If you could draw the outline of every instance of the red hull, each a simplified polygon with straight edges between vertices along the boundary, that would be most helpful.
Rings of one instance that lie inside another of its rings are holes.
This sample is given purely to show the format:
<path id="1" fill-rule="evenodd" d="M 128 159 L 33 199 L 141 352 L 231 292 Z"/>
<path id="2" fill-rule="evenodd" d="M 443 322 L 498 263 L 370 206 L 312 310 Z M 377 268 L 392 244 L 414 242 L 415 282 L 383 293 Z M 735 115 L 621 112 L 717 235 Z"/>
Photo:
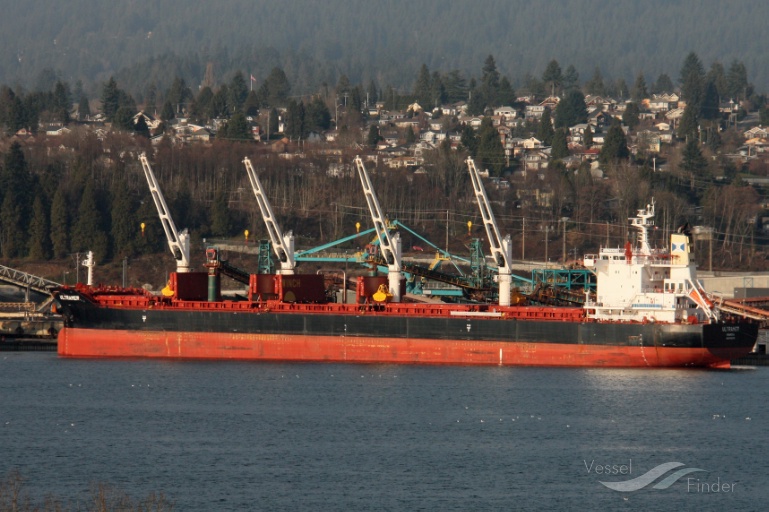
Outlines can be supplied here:
<path id="1" fill-rule="evenodd" d="M 381 337 L 357 337 L 219 333 L 106 330 L 66 328 L 59 333 L 58 344 L 59 355 L 73 357 L 134 357 L 149 358 L 283 361 L 484 365 L 586 367 L 674 367 L 691 366 L 729 368 L 729 353 L 715 354 L 706 348 L 641 347 L 575 344 L 450 340 L 408 339 Z"/>

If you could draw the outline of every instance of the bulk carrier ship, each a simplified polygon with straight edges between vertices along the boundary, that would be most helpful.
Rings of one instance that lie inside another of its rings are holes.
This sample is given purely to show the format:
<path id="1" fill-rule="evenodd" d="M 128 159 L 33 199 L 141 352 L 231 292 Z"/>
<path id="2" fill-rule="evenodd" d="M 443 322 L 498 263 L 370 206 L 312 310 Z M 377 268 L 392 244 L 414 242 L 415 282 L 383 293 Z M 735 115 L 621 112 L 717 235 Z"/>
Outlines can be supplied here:
<path id="1" fill-rule="evenodd" d="M 65 325 L 58 335 L 58 354 L 67 357 L 137 357 L 146 358 L 330 362 L 597 367 L 729 367 L 731 360 L 750 353 L 758 336 L 758 324 L 723 311 L 697 280 L 691 237 L 685 232 L 671 234 L 669 247 L 663 250 L 651 249 L 648 236 L 654 214 L 654 201 L 630 220 L 638 235 L 636 247 L 604 248 L 582 261 L 596 276 L 596 294 L 585 292 L 582 306 L 512 305 L 510 237 L 501 238 L 478 172 L 471 159 L 467 164 L 498 270 L 498 301 L 494 303 L 406 303 L 399 236 L 390 234 L 361 158 L 355 161 L 380 244 L 382 263 L 388 266 L 388 276 L 358 276 L 354 304 L 331 302 L 322 275 L 295 273 L 293 236 L 281 233 L 258 178 L 248 158 L 244 162 L 281 268 L 276 274 L 249 274 L 242 300 L 223 300 L 221 293 L 221 264 L 216 248 L 207 249 L 207 272 L 189 272 L 189 242 L 186 233 L 178 234 L 145 156 L 141 155 L 142 164 L 178 267 L 162 294 L 156 295 L 142 289 L 79 285 L 56 289 L 54 296 Z"/>

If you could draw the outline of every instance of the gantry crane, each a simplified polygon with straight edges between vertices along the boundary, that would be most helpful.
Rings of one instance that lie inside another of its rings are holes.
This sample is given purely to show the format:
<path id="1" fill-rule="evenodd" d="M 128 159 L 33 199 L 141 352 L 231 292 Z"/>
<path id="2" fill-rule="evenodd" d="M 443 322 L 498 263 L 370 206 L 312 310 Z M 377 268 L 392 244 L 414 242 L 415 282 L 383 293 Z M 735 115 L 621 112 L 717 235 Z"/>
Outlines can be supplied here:
<path id="1" fill-rule="evenodd" d="M 402 273 L 401 258 L 401 242 L 400 237 L 397 233 L 391 237 L 387 229 L 386 221 L 375 193 L 365 166 L 361 158 L 358 155 L 355 159 L 356 168 L 361 181 L 367 203 L 379 242 L 381 254 L 388 266 L 388 285 L 393 302 L 401 302 L 401 283 L 404 278 Z"/>
<path id="2" fill-rule="evenodd" d="M 498 266 L 499 300 L 499 306 L 509 306 L 511 302 L 512 282 L 512 270 L 511 266 L 512 256 L 512 243 L 509 235 L 502 239 L 484 187 L 477 168 L 472 158 L 467 158 L 467 165 L 476 197 L 490 244 L 492 256 Z"/>
<path id="3" fill-rule="evenodd" d="M 273 211 L 264 191 L 263 187 L 255 171 L 249 158 L 247 156 L 243 161 L 263 219 L 265 223 L 272 245 L 274 251 L 280 263 L 279 274 L 286 275 L 294 274 L 295 267 L 294 242 L 293 234 L 289 232 L 284 236 L 275 219 Z"/>
<path id="4" fill-rule="evenodd" d="M 145 153 L 143 153 L 139 156 L 150 190 L 151 194 L 159 215 L 167 240 L 170 249 L 177 263 L 177 272 L 182 273 L 190 272 L 190 238 L 187 229 L 178 234 L 175 224 L 168 211 L 167 205 Z"/>

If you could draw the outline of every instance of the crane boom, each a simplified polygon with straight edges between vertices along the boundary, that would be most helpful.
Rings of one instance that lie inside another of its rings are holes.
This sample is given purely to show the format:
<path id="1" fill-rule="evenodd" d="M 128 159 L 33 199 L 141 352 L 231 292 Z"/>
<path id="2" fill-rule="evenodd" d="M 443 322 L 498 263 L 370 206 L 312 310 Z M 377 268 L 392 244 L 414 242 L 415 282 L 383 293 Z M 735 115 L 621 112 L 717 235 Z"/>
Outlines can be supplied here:
<path id="1" fill-rule="evenodd" d="M 296 265 L 294 251 L 294 237 L 290 231 L 284 236 L 279 226 L 275 220 L 275 216 L 257 174 L 252 165 L 250 160 L 247 156 L 243 161 L 263 219 L 265 223 L 274 251 L 281 265 L 280 274 L 288 275 L 293 274 Z"/>
<path id="2" fill-rule="evenodd" d="M 364 193 L 380 246 L 380 250 L 388 266 L 388 276 L 389 290 L 395 302 L 399 302 L 401 297 L 401 282 L 403 278 L 401 271 L 401 242 L 398 233 L 391 238 L 387 230 L 386 221 L 370 180 L 368 173 L 361 158 L 358 155 L 355 159 L 356 168 L 361 181 Z"/>
<path id="3" fill-rule="evenodd" d="M 512 255 L 512 243 L 509 235 L 502 239 L 489 201 L 479 173 L 473 159 L 469 157 L 467 163 L 469 173 L 491 248 L 492 255 L 498 267 L 499 275 L 499 297 L 500 305 L 505 306 L 510 305 L 510 300 L 512 277 L 512 269 L 511 265 Z"/>
<path id="4" fill-rule="evenodd" d="M 169 213 L 167 205 L 145 153 L 142 153 L 139 158 L 146 178 L 149 186 L 150 192 L 158 212 L 167 240 L 170 249 L 177 263 L 177 272 L 188 272 L 191 270 L 190 265 L 190 240 L 188 231 L 186 229 L 178 233 L 174 222 Z"/>

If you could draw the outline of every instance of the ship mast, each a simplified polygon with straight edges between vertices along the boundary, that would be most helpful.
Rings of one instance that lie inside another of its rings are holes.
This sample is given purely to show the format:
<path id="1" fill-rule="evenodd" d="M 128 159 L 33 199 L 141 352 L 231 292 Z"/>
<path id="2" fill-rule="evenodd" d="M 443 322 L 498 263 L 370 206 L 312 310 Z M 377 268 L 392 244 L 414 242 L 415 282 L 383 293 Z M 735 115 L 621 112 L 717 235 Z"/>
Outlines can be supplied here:
<path id="1" fill-rule="evenodd" d="M 385 218 L 382 212 L 381 207 L 372 186 L 368 173 L 360 156 L 356 156 L 355 163 L 358 174 L 361 181 L 368 207 L 373 221 L 376 234 L 379 241 L 381 253 L 388 266 L 388 286 L 394 302 L 401 302 L 401 282 L 403 278 L 401 271 L 401 240 L 397 233 L 391 238 L 387 230 Z"/>
<path id="2" fill-rule="evenodd" d="M 168 211 L 168 207 L 145 153 L 142 153 L 139 157 L 149 186 L 150 192 L 158 212 L 167 240 L 170 249 L 177 263 L 177 272 L 183 273 L 190 272 L 190 238 L 187 229 L 178 234 L 175 224 Z"/>
<path id="3" fill-rule="evenodd" d="M 629 218 L 631 225 L 639 230 L 638 239 L 640 246 L 640 251 L 641 255 L 647 256 L 651 255 L 651 249 L 648 237 L 648 229 L 654 226 L 654 222 L 650 220 L 655 216 L 655 205 L 653 197 L 651 203 L 646 205 L 646 209 L 639 209 L 636 217 L 632 218 Z"/>
<path id="4" fill-rule="evenodd" d="M 243 161 L 263 219 L 272 243 L 273 249 L 280 262 L 281 267 L 278 273 L 284 275 L 292 275 L 296 266 L 294 254 L 294 237 L 291 231 L 284 235 L 276 221 L 271 205 L 266 195 L 263 187 L 255 171 L 249 158 L 247 156 Z"/>
<path id="5" fill-rule="evenodd" d="M 512 270 L 511 266 L 512 252 L 512 243 L 509 235 L 502 239 L 488 198 L 477 168 L 472 158 L 467 158 L 468 169 L 491 248 L 492 255 L 498 267 L 499 277 L 499 306 L 509 306 L 511 302 L 512 282 Z"/>

